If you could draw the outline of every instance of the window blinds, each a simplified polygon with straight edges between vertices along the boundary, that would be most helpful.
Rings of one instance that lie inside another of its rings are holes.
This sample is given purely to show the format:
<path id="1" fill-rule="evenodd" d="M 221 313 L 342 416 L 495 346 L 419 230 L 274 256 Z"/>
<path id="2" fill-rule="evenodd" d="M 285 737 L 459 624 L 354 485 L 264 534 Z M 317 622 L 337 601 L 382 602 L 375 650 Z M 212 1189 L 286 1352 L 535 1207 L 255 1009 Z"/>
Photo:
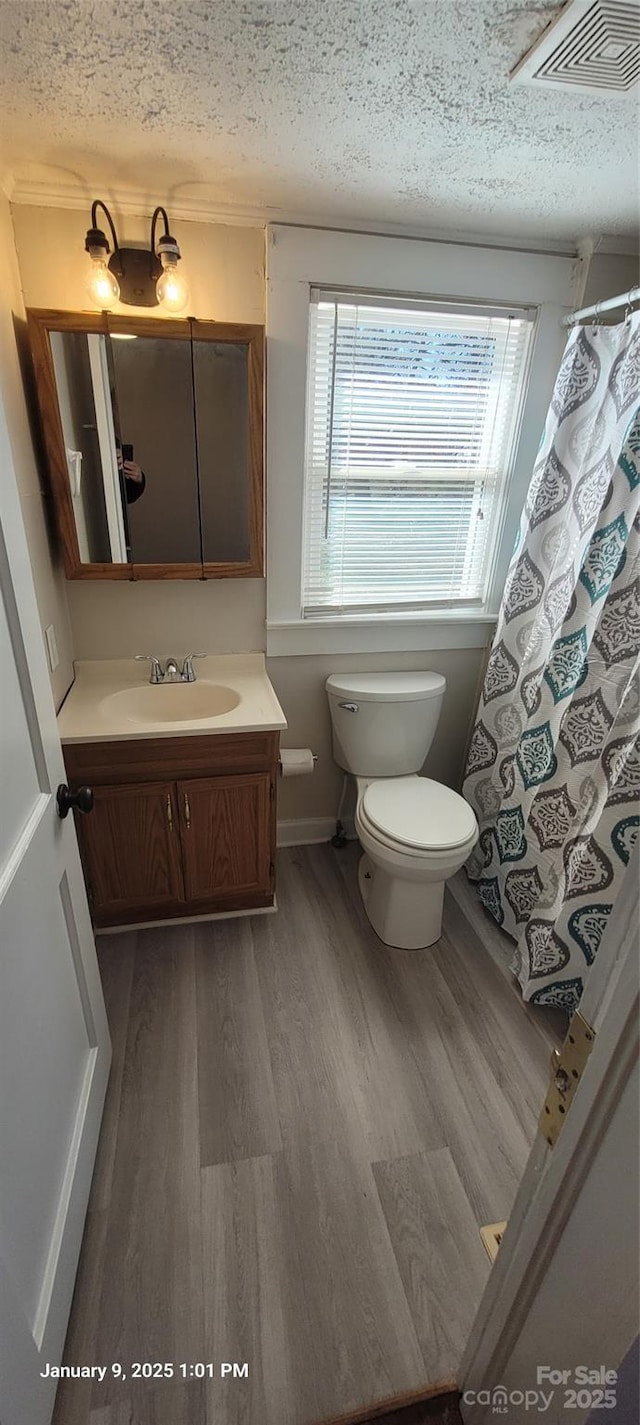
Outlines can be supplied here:
<path id="1" fill-rule="evenodd" d="M 431 304 L 311 290 L 308 360 L 302 605 L 304 617 L 484 602 L 506 489 L 524 385 L 533 311 Z"/>

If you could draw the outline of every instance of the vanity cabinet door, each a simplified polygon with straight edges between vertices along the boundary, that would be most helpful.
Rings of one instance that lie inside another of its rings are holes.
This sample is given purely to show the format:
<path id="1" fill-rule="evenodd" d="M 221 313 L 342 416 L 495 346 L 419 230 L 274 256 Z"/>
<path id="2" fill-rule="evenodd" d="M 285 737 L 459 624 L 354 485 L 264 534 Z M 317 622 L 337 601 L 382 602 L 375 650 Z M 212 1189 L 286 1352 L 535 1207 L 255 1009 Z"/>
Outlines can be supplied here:
<path id="1" fill-rule="evenodd" d="M 113 923 L 115 919 L 126 920 L 128 911 L 148 910 L 150 920 L 155 911 L 185 900 L 180 850 L 180 834 L 175 795 L 175 782 L 94 787 L 94 808 L 90 815 L 77 820 L 92 912 L 97 923 Z"/>
<path id="2" fill-rule="evenodd" d="M 232 909 L 235 896 L 242 905 L 250 894 L 269 896 L 273 889 L 273 868 L 271 857 L 272 782 L 270 772 L 178 781 L 177 788 L 181 828 L 186 899 L 190 904 L 224 899 L 226 909 Z"/>

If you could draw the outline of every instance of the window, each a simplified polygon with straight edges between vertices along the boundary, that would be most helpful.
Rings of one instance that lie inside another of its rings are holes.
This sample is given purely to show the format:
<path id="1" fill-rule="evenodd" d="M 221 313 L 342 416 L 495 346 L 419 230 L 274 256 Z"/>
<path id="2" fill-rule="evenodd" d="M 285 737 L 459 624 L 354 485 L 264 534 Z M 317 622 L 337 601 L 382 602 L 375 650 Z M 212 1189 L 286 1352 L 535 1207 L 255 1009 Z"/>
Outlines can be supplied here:
<path id="1" fill-rule="evenodd" d="M 479 605 L 485 602 L 500 528 L 522 402 L 534 310 L 405 300 L 311 289 L 306 420 L 302 615 L 307 618 L 354 613 Z"/>

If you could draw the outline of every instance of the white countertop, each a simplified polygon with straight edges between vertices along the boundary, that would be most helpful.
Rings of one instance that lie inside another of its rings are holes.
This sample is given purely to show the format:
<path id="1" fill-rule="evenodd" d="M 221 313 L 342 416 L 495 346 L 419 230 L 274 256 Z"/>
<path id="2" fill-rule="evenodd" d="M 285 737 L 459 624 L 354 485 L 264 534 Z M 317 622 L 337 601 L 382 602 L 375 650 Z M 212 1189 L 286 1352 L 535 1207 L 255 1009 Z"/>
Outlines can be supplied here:
<path id="1" fill-rule="evenodd" d="M 75 679 L 58 715 L 58 730 L 63 743 L 74 743 L 286 729 L 286 720 L 266 672 L 264 654 L 208 655 L 193 662 L 197 682 L 153 685 L 149 683 L 150 665 L 130 659 L 78 661 L 75 665 Z M 226 704 L 234 695 L 237 701 L 230 710 L 207 715 L 205 710 L 208 697 Z M 183 702 L 186 714 L 184 720 L 180 715 Z M 154 703 L 157 697 L 158 715 L 156 719 Z"/>

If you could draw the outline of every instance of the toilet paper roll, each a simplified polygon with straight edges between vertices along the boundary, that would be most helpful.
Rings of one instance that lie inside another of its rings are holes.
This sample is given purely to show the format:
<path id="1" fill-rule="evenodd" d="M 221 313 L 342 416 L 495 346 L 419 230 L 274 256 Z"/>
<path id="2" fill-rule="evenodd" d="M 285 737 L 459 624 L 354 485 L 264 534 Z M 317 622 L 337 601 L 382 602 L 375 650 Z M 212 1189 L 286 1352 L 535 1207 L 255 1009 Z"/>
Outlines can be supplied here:
<path id="1" fill-rule="evenodd" d="M 307 748 L 299 749 L 281 749 L 279 756 L 281 775 L 285 778 L 311 774 L 314 770 L 314 757 L 311 749 Z"/>

